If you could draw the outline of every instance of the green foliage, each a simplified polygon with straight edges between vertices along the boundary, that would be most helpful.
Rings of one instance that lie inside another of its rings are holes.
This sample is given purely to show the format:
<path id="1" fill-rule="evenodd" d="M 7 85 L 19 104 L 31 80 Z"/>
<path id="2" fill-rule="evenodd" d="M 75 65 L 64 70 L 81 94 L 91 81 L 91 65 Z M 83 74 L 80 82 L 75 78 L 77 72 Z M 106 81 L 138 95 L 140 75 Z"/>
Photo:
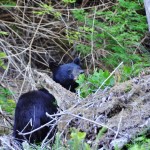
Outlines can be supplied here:
<path id="1" fill-rule="evenodd" d="M 60 137 L 60 136 L 59 132 L 58 134 L 57 132 L 55 142 L 52 149 L 53 150 L 60 150 L 58 149 L 65 150 L 69 150 L 67 149 L 72 150 L 91 150 L 89 145 L 84 141 L 86 136 L 86 133 L 85 132 L 81 132 L 76 129 L 72 129 L 71 136 L 70 134 L 71 138 L 69 140 L 68 139 L 66 144 L 63 144 Z"/>
<path id="2" fill-rule="evenodd" d="M 71 4 L 76 2 L 76 0 L 62 0 L 62 2 L 64 2 L 66 4 Z"/>
<path id="3" fill-rule="evenodd" d="M 23 150 L 41 150 L 41 145 L 34 145 L 36 144 L 32 145 L 30 144 L 26 141 L 25 140 L 22 144 L 23 148 Z M 42 150 L 47 150 L 47 148 L 42 148 Z"/>
<path id="4" fill-rule="evenodd" d="M 67 140 L 67 141 L 63 143 L 62 139 L 61 141 L 61 137 L 60 133 L 57 133 L 56 135 L 55 142 L 52 147 L 52 150 L 97 150 L 98 148 L 98 143 L 99 141 L 103 136 L 107 130 L 107 128 L 103 127 L 99 132 L 95 140 L 94 142 L 93 140 L 94 145 L 91 147 L 85 142 L 86 134 L 85 132 L 81 132 L 76 129 L 73 128 L 71 133 L 70 136 L 71 138 Z M 126 148 L 129 150 L 150 150 L 150 139 L 142 135 L 134 140 L 131 144 L 128 144 Z M 26 142 L 23 142 L 23 148 L 26 150 L 32 150 L 36 148 L 38 150 L 40 150 L 41 149 L 41 146 L 39 145 L 33 145 L 35 146 L 30 145 Z M 115 150 L 119 150 L 119 149 L 116 145 Z M 48 149 L 46 148 L 42 148 L 44 150 Z"/>
<path id="5" fill-rule="evenodd" d="M 6 56 L 7 55 L 3 52 L 0 52 L 0 67 L 3 67 L 1 68 L 6 69 L 6 65 L 5 67 L 3 60 Z"/>
<path id="6" fill-rule="evenodd" d="M 10 99 L 11 94 L 12 96 L 11 92 L 7 89 L 0 87 L 0 105 L 2 109 L 3 110 L 11 114 L 12 114 L 16 105 L 14 101 L 15 100 Z"/>
<path id="7" fill-rule="evenodd" d="M 97 141 L 101 138 L 102 138 L 102 137 L 105 133 L 107 130 L 106 126 L 105 128 L 104 126 L 99 132 L 96 138 L 96 142 Z"/>
<path id="8" fill-rule="evenodd" d="M 2 4 L 3 7 L 11 7 L 16 6 L 16 0 L 0 0 L 0 6 Z"/>
<path id="9" fill-rule="evenodd" d="M 132 144 L 128 144 L 128 147 L 127 145 L 128 149 L 129 150 L 150 150 L 150 139 L 144 136 L 144 135 L 142 136 L 141 136 L 135 139 L 133 143 Z"/>
<path id="10" fill-rule="evenodd" d="M 83 74 L 80 75 L 77 81 L 76 81 L 79 85 L 78 89 L 80 92 L 81 97 L 85 97 L 90 94 L 94 92 L 100 87 L 103 89 L 109 86 L 109 87 L 114 85 L 114 81 L 115 81 L 113 76 L 109 77 L 110 75 L 111 74 L 107 71 L 99 70 L 98 72 L 96 69 L 92 75 L 88 75 L 88 77 L 87 77 Z"/>
<path id="11" fill-rule="evenodd" d="M 149 63 L 144 63 L 140 62 L 135 64 L 131 66 L 123 65 L 125 66 L 123 66 L 119 69 L 120 73 L 120 78 L 119 82 L 122 82 L 130 79 L 134 77 L 139 75 L 140 71 L 141 73 L 144 67 L 149 67 L 150 65 Z"/>
<path id="12" fill-rule="evenodd" d="M 105 128 L 104 126 L 99 132 L 97 136 L 96 137 L 95 141 L 93 142 L 96 144 L 94 144 L 92 149 L 97 150 L 98 148 L 99 141 L 103 136 L 106 132 L 107 130 L 106 126 Z"/>
<path id="13" fill-rule="evenodd" d="M 78 51 L 83 55 L 88 55 L 91 51 L 91 44 L 90 46 L 91 41 L 91 39 L 94 44 L 94 48 L 95 52 L 96 50 L 105 49 L 110 54 L 103 58 L 104 63 L 110 67 L 115 67 L 122 61 L 126 64 L 130 65 L 131 64 L 136 64 L 140 62 L 144 63 L 149 61 L 145 61 L 144 58 L 149 56 L 141 56 L 135 52 L 137 48 L 140 44 L 140 41 L 143 35 L 147 29 L 146 17 L 136 12 L 142 8 L 142 7 L 138 1 L 130 0 L 119 0 L 117 5 L 112 6 L 109 10 L 104 10 L 106 11 L 97 10 L 99 11 L 92 10 L 88 12 L 82 9 L 77 9 L 72 11 L 72 13 L 75 19 L 80 23 L 77 24 L 84 24 L 84 26 L 79 26 L 78 31 L 80 33 L 82 33 L 82 37 L 79 38 L 83 40 L 81 40 L 73 39 L 75 40 L 73 41 L 77 43 L 76 50 Z M 94 14 L 94 12 L 96 16 L 94 19 L 90 17 L 90 13 Z M 94 26 L 93 24 L 94 21 Z"/>
<path id="14" fill-rule="evenodd" d="M 120 72 L 115 76 L 110 76 L 110 73 L 108 71 L 104 71 L 100 69 L 101 70 L 95 70 L 93 74 L 86 76 L 83 74 L 79 75 L 78 79 L 76 81 L 79 85 L 78 89 L 80 93 L 80 96 L 84 98 L 92 93 L 96 92 L 96 90 L 100 89 L 98 88 L 103 89 L 107 87 L 112 87 L 115 83 L 115 81 L 119 82 L 123 82 L 132 78 L 138 75 L 139 75 L 140 72 L 142 72 L 143 68 L 149 66 L 150 66 L 150 64 L 136 63 L 138 64 L 134 64 L 132 67 L 125 65 L 120 68 L 119 68 L 118 72 Z M 130 88 L 126 90 L 128 91 Z"/>
<path id="15" fill-rule="evenodd" d="M 0 35 L 8 35 L 8 32 L 0 31 Z"/>
<path id="16" fill-rule="evenodd" d="M 33 11 L 34 14 L 41 15 L 50 14 L 54 16 L 56 18 L 60 18 L 61 17 L 61 13 L 54 9 L 53 6 L 46 4 L 40 4 L 40 6 L 42 10 L 37 11 Z"/>
<path id="17" fill-rule="evenodd" d="M 90 146 L 85 142 L 84 142 L 86 135 L 86 133 L 85 132 L 81 132 L 76 129 L 73 129 L 72 133 L 71 134 L 71 138 L 68 142 L 68 144 L 69 150 L 82 150 L 80 149 L 85 150 L 90 150 Z"/>
<path id="18" fill-rule="evenodd" d="M 26 141 L 22 143 L 23 149 L 26 150 L 33 150 L 31 146 L 30 147 L 29 143 L 27 143 Z"/>
<path id="19" fill-rule="evenodd" d="M 79 44 L 76 46 L 76 50 L 79 51 L 81 50 L 82 52 L 82 54 L 86 55 L 86 54 L 91 52 L 91 48 L 87 45 L 83 44 Z"/>
<path id="20" fill-rule="evenodd" d="M 64 148 L 63 144 L 61 140 L 60 133 L 56 133 L 55 142 L 53 145 L 52 150 L 59 150 L 60 149 L 65 150 L 65 146 Z"/>
<path id="21" fill-rule="evenodd" d="M 12 95 L 10 91 L 8 89 L 1 87 L 0 88 L 0 106 L 2 109 L 3 110 L 11 114 L 12 114 L 16 105 L 14 101 L 15 100 L 10 99 L 11 95 Z M 4 52 L 0 52 L 0 67 L 4 69 L 6 69 L 6 66 L 4 65 L 3 58 L 6 58 L 6 54 Z"/>
<path id="22" fill-rule="evenodd" d="M 67 35 L 66 36 L 69 42 L 72 43 L 75 41 L 78 41 L 81 36 L 81 34 L 80 33 L 76 31 L 72 31 L 66 30 Z"/>

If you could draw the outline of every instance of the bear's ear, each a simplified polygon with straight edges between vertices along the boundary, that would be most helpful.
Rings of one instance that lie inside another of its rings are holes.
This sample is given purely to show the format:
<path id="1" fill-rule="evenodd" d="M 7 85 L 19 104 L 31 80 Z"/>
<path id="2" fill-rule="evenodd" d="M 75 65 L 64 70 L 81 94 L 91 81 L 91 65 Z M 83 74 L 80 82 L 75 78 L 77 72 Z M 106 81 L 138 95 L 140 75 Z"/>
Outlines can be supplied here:
<path id="1" fill-rule="evenodd" d="M 49 67 L 52 72 L 56 69 L 58 68 L 59 64 L 58 63 L 53 61 L 54 62 L 50 61 L 52 62 L 49 62 Z"/>
<path id="2" fill-rule="evenodd" d="M 80 59 L 78 57 L 74 59 L 73 62 L 74 63 L 78 65 L 80 65 Z"/>

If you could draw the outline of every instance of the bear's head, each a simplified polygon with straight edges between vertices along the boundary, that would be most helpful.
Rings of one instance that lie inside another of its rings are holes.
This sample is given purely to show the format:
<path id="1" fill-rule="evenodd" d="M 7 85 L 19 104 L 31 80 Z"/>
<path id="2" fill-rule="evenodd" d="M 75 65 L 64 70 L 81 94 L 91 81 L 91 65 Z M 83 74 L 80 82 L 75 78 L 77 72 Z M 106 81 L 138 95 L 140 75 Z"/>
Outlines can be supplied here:
<path id="1" fill-rule="evenodd" d="M 75 89 L 78 85 L 75 80 L 76 80 L 79 75 L 85 72 L 83 70 L 80 66 L 80 60 L 79 58 L 75 58 L 73 61 L 73 62 L 61 65 L 59 65 L 53 62 L 50 62 L 49 66 L 53 74 L 53 80 L 56 82 L 60 84 L 65 88 L 73 92 L 75 92 Z"/>

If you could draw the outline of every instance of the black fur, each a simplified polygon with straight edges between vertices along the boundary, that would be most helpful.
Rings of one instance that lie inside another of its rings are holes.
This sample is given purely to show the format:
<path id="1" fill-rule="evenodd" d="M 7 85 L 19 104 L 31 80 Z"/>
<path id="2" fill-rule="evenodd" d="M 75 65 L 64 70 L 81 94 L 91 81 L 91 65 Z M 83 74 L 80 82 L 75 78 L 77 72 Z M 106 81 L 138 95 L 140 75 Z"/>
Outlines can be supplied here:
<path id="1" fill-rule="evenodd" d="M 53 80 L 58 83 L 59 83 L 65 88 L 73 92 L 75 92 L 75 90 L 78 85 L 75 80 L 76 80 L 76 79 L 79 75 L 80 74 L 84 73 L 85 72 L 81 69 L 80 65 L 80 61 L 79 58 L 75 58 L 73 62 L 61 65 L 57 65 L 57 67 L 54 68 L 53 66 L 55 65 L 56 66 L 56 63 L 50 63 L 49 68 L 50 66 L 50 68 L 53 72 Z"/>
<path id="2" fill-rule="evenodd" d="M 24 140 L 28 140 L 28 142 L 33 143 L 41 142 L 44 139 L 51 128 L 47 126 L 35 132 L 30 135 L 23 136 L 18 134 L 18 131 L 23 131 L 23 133 L 29 132 L 45 124 L 51 120 L 49 117 L 47 117 L 45 113 L 48 112 L 46 113 L 52 114 L 57 113 L 57 107 L 54 96 L 49 93 L 46 89 L 42 89 L 37 91 L 32 91 L 24 94 L 20 97 L 16 107 L 15 114 L 15 119 L 14 124 L 13 135 L 17 140 L 21 142 Z M 48 138 L 50 139 L 53 135 L 53 133 L 52 131 Z M 55 131 L 55 127 L 53 131 Z"/>
<path id="3" fill-rule="evenodd" d="M 17 104 L 15 112 L 15 116 L 13 132 L 13 136 L 21 142 L 26 139 L 29 143 L 34 143 L 41 142 L 46 137 L 48 132 L 52 130 L 52 126 L 47 126 L 37 131 L 32 133 L 33 134 L 22 136 L 24 135 L 19 135 L 19 131 L 24 133 L 29 132 L 47 123 L 52 120 L 48 117 L 47 117 L 45 113 L 53 114 L 57 113 L 57 107 L 54 96 L 49 93 L 46 89 L 40 89 L 40 90 L 28 92 L 20 96 L 20 97 Z M 62 65 L 56 65 L 56 63 L 50 63 L 50 69 L 52 70 L 53 74 L 53 80 L 60 84 L 67 89 L 73 91 L 71 92 L 75 92 L 75 88 L 79 85 L 75 82 L 76 77 L 81 73 L 83 73 L 83 71 L 80 66 L 80 61 L 77 57 L 72 63 L 70 63 Z M 51 133 L 48 137 L 49 140 L 53 135 L 54 137 L 54 132 L 56 131 L 56 127 L 55 126 L 53 130 Z"/>

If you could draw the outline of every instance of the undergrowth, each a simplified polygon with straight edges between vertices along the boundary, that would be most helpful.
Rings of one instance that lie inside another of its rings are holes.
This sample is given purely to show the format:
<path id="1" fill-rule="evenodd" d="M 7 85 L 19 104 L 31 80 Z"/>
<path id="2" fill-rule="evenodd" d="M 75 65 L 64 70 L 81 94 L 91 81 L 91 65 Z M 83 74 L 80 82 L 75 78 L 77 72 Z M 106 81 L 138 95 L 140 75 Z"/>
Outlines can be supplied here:
<path id="1" fill-rule="evenodd" d="M 71 30 L 67 31 L 67 37 L 71 43 L 77 43 L 76 50 L 81 53 L 81 55 L 85 56 L 91 53 L 95 53 L 95 55 L 101 51 L 105 50 L 105 54 L 100 58 L 103 63 L 110 69 L 108 70 L 113 70 L 121 61 L 123 64 L 119 69 L 116 75 L 111 76 L 103 85 L 103 83 L 108 77 L 110 75 L 109 71 L 98 70 L 94 70 L 93 74 L 87 76 L 81 75 L 77 81 L 79 84 L 79 89 L 81 97 L 85 97 L 100 88 L 104 89 L 104 88 L 113 86 L 117 82 L 122 82 L 130 79 L 136 76 L 146 67 L 150 66 L 150 62 L 149 59 L 150 53 L 145 50 L 141 43 L 143 36 L 147 29 L 146 19 L 145 15 L 139 13 L 143 6 L 143 2 L 137 1 L 139 2 L 133 0 L 129 1 L 119 0 L 117 4 L 114 5 L 108 9 L 104 10 L 97 10 L 96 7 L 89 12 L 83 9 L 72 10 L 72 13 L 75 19 L 77 20 L 78 24 L 82 24 L 82 26 L 78 26 L 78 30 Z M 92 44 L 86 44 L 90 42 Z"/>
<path id="2" fill-rule="evenodd" d="M 77 21 L 79 25 L 82 24 L 77 30 L 69 30 L 67 36 L 68 40 L 72 43 L 76 42 L 76 50 L 81 53 L 81 55 L 85 56 L 91 53 L 95 53 L 95 55 L 101 52 L 101 59 L 105 65 L 109 68 L 113 68 L 117 66 L 122 60 L 126 66 L 130 66 L 134 64 L 138 65 L 139 64 L 145 65 L 149 65 L 149 53 L 144 50 L 141 55 L 139 52 L 143 47 L 141 44 L 141 40 L 143 36 L 147 29 L 146 17 L 142 14 L 138 13 L 143 7 L 143 3 L 139 1 L 133 1 L 135 0 L 129 1 L 119 0 L 116 4 L 108 9 L 104 10 L 97 10 L 96 7 L 89 12 L 83 9 L 72 10 L 72 14 Z"/>
<path id="3" fill-rule="evenodd" d="M 12 94 L 8 89 L 1 87 L 0 88 L 0 106 L 2 110 L 10 114 L 13 114 L 14 112 L 14 111 L 16 104 L 13 99 L 11 99 Z"/>
<path id="4" fill-rule="evenodd" d="M 72 128 L 71 130 L 70 137 L 64 141 L 63 142 L 62 137 L 60 133 L 57 133 L 56 135 L 54 144 L 52 146 L 52 150 L 97 150 L 98 148 L 99 141 L 102 137 L 106 131 L 107 129 L 103 127 L 99 132 L 95 139 L 91 144 L 88 144 L 86 140 L 86 133 L 84 132 L 79 131 L 78 129 Z M 30 150 L 28 149 L 32 150 L 36 148 L 38 150 L 42 149 L 44 150 L 48 149 L 45 147 L 41 147 L 41 145 L 34 146 L 30 146 L 27 142 L 25 142 L 21 145 L 23 145 L 24 150 Z"/>
<path id="5" fill-rule="evenodd" d="M 13 99 L 11 99 L 12 94 L 8 89 L 4 88 L 1 86 L 0 87 L 0 105 L 1 109 L 5 111 L 10 114 L 13 114 L 14 110 L 14 109 L 16 105 Z M 6 65 L 5 65 L 3 60 L 6 56 L 6 54 L 2 52 L 0 52 L 0 68 L 6 69 Z"/>
<path id="6" fill-rule="evenodd" d="M 105 88 L 109 88 L 115 85 L 115 83 L 122 82 L 129 80 L 136 76 L 137 76 L 142 72 L 144 67 L 149 66 L 146 64 L 142 64 L 138 63 L 140 64 L 133 64 L 135 65 L 131 66 L 132 67 L 124 65 L 120 66 L 117 71 L 112 74 L 108 71 L 103 71 L 102 69 L 98 70 L 96 69 L 92 74 L 88 74 L 87 76 L 84 74 L 79 75 L 78 79 L 76 81 L 79 85 L 77 89 L 79 92 L 80 96 L 84 98 L 92 93 L 94 93 L 98 90 L 100 89 L 104 90 Z"/>
<path id="7" fill-rule="evenodd" d="M 16 0 L 0 0 L 0 4 L 2 4 L 2 5 L 7 7 L 10 6 L 15 6 L 16 4 Z"/>
<path id="8" fill-rule="evenodd" d="M 139 136 L 135 138 L 130 142 L 132 143 L 127 144 L 126 148 L 129 150 L 150 150 L 150 138 L 147 136 L 145 136 L 149 133 L 147 132 L 143 134 L 142 134 Z"/>
<path id="9" fill-rule="evenodd" d="M 95 70 L 93 74 L 86 77 L 85 74 L 81 74 L 76 82 L 79 84 L 78 90 L 80 91 L 80 96 L 82 97 L 86 97 L 86 96 L 91 94 L 92 93 L 96 92 L 96 90 L 100 89 L 98 88 L 105 89 L 106 87 L 110 87 L 114 85 L 115 81 L 114 77 L 115 76 L 110 76 L 110 74 L 108 71 L 98 70 L 100 71 Z M 110 77 L 109 79 L 109 75 Z"/>
<path id="10" fill-rule="evenodd" d="M 59 134 L 57 134 L 55 142 L 53 148 L 52 148 L 53 150 L 60 149 L 60 148 L 66 150 L 66 149 L 73 150 L 82 150 L 80 149 L 85 150 L 91 150 L 89 144 L 88 145 L 85 141 L 86 134 L 85 132 L 81 132 L 76 129 L 73 129 L 70 135 L 70 139 L 67 140 L 66 143 L 62 143 L 61 139 L 60 141 L 61 138 Z"/>

